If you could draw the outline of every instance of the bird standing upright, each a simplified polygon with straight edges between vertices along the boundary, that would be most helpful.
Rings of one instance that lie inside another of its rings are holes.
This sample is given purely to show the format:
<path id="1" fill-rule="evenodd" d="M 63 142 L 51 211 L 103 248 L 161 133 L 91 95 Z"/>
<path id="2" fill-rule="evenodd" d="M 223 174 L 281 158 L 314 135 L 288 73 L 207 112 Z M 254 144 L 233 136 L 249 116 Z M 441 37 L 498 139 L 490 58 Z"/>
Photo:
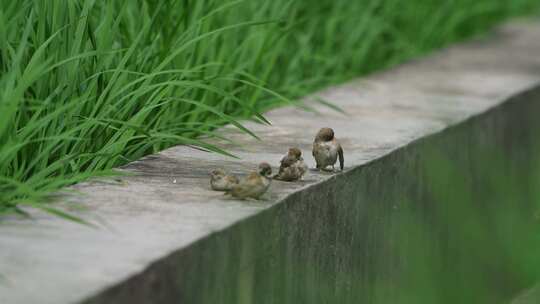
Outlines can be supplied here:
<path id="1" fill-rule="evenodd" d="M 239 181 L 238 178 L 232 175 L 227 174 L 223 169 L 216 169 L 211 172 L 211 178 L 210 180 L 211 188 L 216 191 L 224 191 L 231 190 L 234 185 L 238 184 Z"/>
<path id="2" fill-rule="evenodd" d="M 272 170 L 268 163 L 263 162 L 258 166 L 259 171 L 250 173 L 246 179 L 237 184 L 233 186 L 231 190 L 227 191 L 226 194 L 230 195 L 236 198 L 243 199 L 249 198 L 258 199 L 267 191 L 270 185 L 271 181 L 270 177 Z"/>
<path id="3" fill-rule="evenodd" d="M 320 170 L 331 171 L 335 171 L 334 166 L 339 156 L 340 168 L 342 171 L 344 167 L 344 161 L 343 150 L 339 142 L 334 136 L 334 131 L 330 128 L 321 128 L 315 138 L 313 145 L 313 150 L 312 155 L 314 156 L 316 163 L 316 168 Z M 327 170 L 328 165 L 332 167 L 332 170 Z"/>
<path id="4" fill-rule="evenodd" d="M 302 157 L 302 153 L 300 149 L 296 148 L 290 148 L 287 155 L 283 157 L 280 163 L 280 168 L 278 174 L 274 175 L 274 179 L 285 181 L 295 181 L 301 179 L 307 170 L 307 167 L 304 162 Z"/>

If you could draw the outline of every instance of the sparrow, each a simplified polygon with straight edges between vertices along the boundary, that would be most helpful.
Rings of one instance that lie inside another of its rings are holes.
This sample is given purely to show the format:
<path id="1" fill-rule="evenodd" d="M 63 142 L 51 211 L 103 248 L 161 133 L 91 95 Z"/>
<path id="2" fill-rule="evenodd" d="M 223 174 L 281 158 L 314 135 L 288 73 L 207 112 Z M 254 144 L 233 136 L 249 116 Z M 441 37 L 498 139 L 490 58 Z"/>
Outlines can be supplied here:
<path id="1" fill-rule="evenodd" d="M 307 170 L 307 167 L 304 162 L 302 157 L 302 153 L 300 149 L 296 148 L 290 148 L 287 155 L 284 156 L 280 162 L 280 167 L 279 171 L 273 178 L 278 180 L 287 181 L 295 181 L 301 179 Z"/>
<path id="2" fill-rule="evenodd" d="M 217 170 L 213 170 L 210 174 L 211 175 L 210 182 L 211 188 L 216 191 L 225 191 L 230 190 L 232 189 L 234 185 L 238 184 L 239 182 L 238 178 L 232 175 L 227 174 L 223 169 L 215 169 Z"/>
<path id="3" fill-rule="evenodd" d="M 233 185 L 231 190 L 226 191 L 226 195 L 230 195 L 236 198 L 243 199 L 249 198 L 258 199 L 267 191 L 269 187 L 271 182 L 271 177 L 272 169 L 268 163 L 262 162 L 258 167 L 258 172 L 253 172 L 248 175 L 246 179 L 242 180 L 240 183 Z"/>
<path id="4" fill-rule="evenodd" d="M 332 167 L 331 171 L 335 170 L 334 166 L 339 155 L 340 169 L 343 170 L 344 166 L 344 159 L 343 150 L 339 142 L 334 136 L 334 131 L 330 128 L 321 128 L 317 134 L 314 141 L 312 155 L 314 156 L 316 163 L 316 168 L 320 170 L 327 170 L 328 165 Z"/>

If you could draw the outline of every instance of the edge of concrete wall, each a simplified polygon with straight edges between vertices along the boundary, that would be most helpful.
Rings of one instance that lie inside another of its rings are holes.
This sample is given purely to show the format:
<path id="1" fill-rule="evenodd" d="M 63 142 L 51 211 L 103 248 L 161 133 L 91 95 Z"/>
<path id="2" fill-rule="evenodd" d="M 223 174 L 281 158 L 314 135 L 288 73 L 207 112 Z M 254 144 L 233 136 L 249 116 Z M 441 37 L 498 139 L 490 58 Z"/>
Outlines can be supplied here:
<path id="1" fill-rule="evenodd" d="M 122 185 L 106 182 L 89 182 L 74 187 L 86 195 L 74 199 L 89 209 L 83 215 L 91 216 L 105 227 L 97 230 L 79 226 L 39 213 L 31 223 L 11 217 L 0 222 L 0 248 L 0 268 L 12 283 L 0 286 L 0 300 L 4 303 L 119 303 L 123 301 L 165 303 L 178 299 L 182 302 L 210 302 L 221 298 L 250 303 L 252 292 L 238 293 L 239 288 L 249 291 L 255 289 L 260 275 L 274 265 L 291 265 L 303 257 L 297 247 L 325 238 L 326 229 L 312 231 L 318 225 L 348 225 L 334 220 L 344 218 L 334 212 L 346 212 L 335 206 L 338 200 L 357 201 L 362 194 L 357 188 L 368 189 L 368 184 L 353 185 L 346 180 L 365 180 L 381 170 L 369 171 L 383 162 L 389 171 L 396 170 L 387 159 L 414 157 L 405 152 L 427 143 L 436 142 L 466 125 L 489 124 L 486 141 L 510 140 L 502 128 L 512 126 L 511 119 L 522 118 L 538 106 L 529 97 L 539 95 L 540 59 L 533 54 L 540 52 L 540 25 L 536 23 L 513 23 L 502 28 L 491 38 L 455 46 L 423 59 L 337 87 L 323 91 L 319 95 L 345 109 L 345 115 L 317 106 L 318 113 L 307 113 L 289 107 L 272 111 L 267 115 L 275 127 L 269 128 L 249 123 L 248 127 L 256 131 L 264 141 L 258 143 L 229 127 L 223 129 L 224 134 L 245 145 L 239 148 L 219 143 L 243 159 L 239 162 L 181 146 L 172 148 L 128 165 L 123 169 L 136 174 L 125 179 L 127 183 Z M 308 158 L 313 135 L 320 126 L 333 126 L 343 143 L 346 153 L 346 172 L 333 175 L 310 172 L 305 181 L 298 183 L 275 183 L 265 202 L 243 202 L 225 199 L 208 189 L 207 172 L 218 165 L 236 173 L 244 174 L 263 160 L 276 165 L 288 146 L 300 146 Z M 303 288 L 280 269 L 272 278 L 288 286 L 267 286 L 266 290 L 297 292 Z M 368 204 L 355 210 L 355 223 L 371 215 L 381 216 L 392 209 L 371 210 Z M 218 290 L 211 297 L 201 298 L 203 293 L 219 286 L 229 286 L 223 279 L 232 280 L 234 291 Z M 471 139 L 464 135 L 468 130 L 449 137 L 459 143 Z M 523 145 L 530 141 L 529 135 L 516 138 L 516 144 Z M 320 253 L 349 256 L 347 252 L 329 252 L 319 247 Z M 307 261 L 317 261 L 317 252 L 309 251 Z M 370 241 L 373 236 L 365 236 L 361 230 L 359 237 Z M 268 292 L 268 303 L 284 299 L 274 299 Z M 382 268 L 380 273 L 390 275 L 392 271 Z M 482 127 L 474 127 L 475 133 L 482 132 Z M 348 249 L 346 243 L 335 250 Z M 333 230 L 336 238 L 345 237 Z M 334 268 L 346 267 L 335 263 Z M 315 205 L 308 202 L 327 202 Z M 371 257 L 366 253 L 366 264 Z"/>

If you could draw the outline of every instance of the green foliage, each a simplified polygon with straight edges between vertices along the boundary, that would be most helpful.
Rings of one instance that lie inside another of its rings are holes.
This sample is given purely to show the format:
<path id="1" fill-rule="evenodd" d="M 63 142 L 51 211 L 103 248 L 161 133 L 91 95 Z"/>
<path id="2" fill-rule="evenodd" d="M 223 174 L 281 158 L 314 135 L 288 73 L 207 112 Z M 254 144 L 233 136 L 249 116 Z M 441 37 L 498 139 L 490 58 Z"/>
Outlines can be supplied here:
<path id="1" fill-rule="evenodd" d="M 505 17 L 526 13 L 540 6 L 535 0 L 504 1 L 482 0 L 425 1 L 375 0 L 352 1 L 344 0 L 298 1 L 291 0 L 206 1 L 104 1 L 0 0 L 0 212 L 17 210 L 18 203 L 35 206 L 50 192 L 97 174 L 108 174 L 113 167 L 176 144 L 196 145 L 215 152 L 228 153 L 206 143 L 203 139 L 218 136 L 212 129 L 229 123 L 254 136 L 237 121 L 249 117 L 266 124 L 260 112 L 321 87 L 392 65 L 446 44 L 484 31 Z"/>

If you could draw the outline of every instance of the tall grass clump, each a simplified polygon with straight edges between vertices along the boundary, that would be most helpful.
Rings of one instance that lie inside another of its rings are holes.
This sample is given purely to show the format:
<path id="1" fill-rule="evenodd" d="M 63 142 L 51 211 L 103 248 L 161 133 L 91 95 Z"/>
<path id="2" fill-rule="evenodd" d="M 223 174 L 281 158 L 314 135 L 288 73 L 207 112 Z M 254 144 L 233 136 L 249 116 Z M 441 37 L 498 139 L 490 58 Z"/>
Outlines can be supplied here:
<path id="1" fill-rule="evenodd" d="M 88 177 L 107 173 L 109 169 L 144 155 L 177 144 L 195 145 L 215 152 L 226 153 L 200 139 L 220 136 L 211 130 L 223 124 L 232 124 L 257 138 L 237 120 L 247 117 L 268 124 L 260 112 L 318 88 L 395 64 L 451 42 L 483 32 L 502 19 L 530 12 L 540 6 L 536 0 L 455 0 L 451 1 L 399 0 L 320 0 L 316 1 L 274 0 L 231 1 L 227 0 L 98 1 L 0 0 L 0 212 L 19 211 L 18 205 L 25 204 L 53 211 L 40 202 L 50 192 Z"/>

